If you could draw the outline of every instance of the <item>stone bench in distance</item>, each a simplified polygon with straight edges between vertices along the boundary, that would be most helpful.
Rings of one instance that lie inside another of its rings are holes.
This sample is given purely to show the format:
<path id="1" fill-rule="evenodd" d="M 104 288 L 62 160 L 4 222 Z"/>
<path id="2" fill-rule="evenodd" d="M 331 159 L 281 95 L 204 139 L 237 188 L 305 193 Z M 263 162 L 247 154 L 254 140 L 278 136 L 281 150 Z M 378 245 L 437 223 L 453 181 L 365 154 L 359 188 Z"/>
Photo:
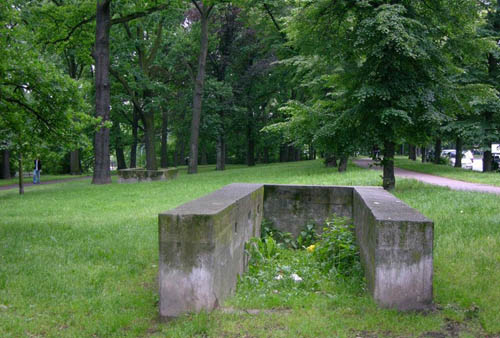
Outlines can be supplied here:
<path id="1" fill-rule="evenodd" d="M 146 182 L 155 181 L 160 181 L 171 180 L 176 178 L 178 174 L 178 169 L 176 168 L 161 169 L 155 170 L 150 170 L 139 168 L 132 168 L 130 169 L 122 169 L 117 171 L 118 175 L 118 183 L 134 183 L 146 181 Z"/>
<path id="2" fill-rule="evenodd" d="M 333 214 L 350 217 L 353 222 L 369 292 L 379 306 L 401 310 L 419 310 L 431 307 L 433 294 L 432 282 L 433 274 L 433 222 L 405 204 L 381 188 L 373 187 L 311 186 L 297 185 L 231 184 L 211 194 L 159 215 L 159 261 L 160 317 L 177 317 L 183 313 L 213 309 L 235 290 L 237 279 L 246 269 L 248 261 L 244 251 L 244 244 L 252 237 L 259 237 L 263 217 L 273 222 L 276 228 L 297 235 L 301 228 L 311 220 L 320 225 Z"/>

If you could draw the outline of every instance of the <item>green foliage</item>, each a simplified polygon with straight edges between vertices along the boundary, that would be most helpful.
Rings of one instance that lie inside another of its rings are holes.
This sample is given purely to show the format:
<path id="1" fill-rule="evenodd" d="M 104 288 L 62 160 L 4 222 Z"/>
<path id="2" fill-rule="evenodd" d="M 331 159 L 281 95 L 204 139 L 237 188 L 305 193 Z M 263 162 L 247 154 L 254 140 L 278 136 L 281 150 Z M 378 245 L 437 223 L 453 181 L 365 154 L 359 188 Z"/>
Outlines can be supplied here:
<path id="1" fill-rule="evenodd" d="M 355 240 L 354 227 L 351 220 L 347 218 L 337 217 L 334 215 L 328 219 L 318 242 L 315 246 L 313 252 L 313 256 L 319 264 L 322 271 L 337 276 L 359 276 L 362 271 L 360 261 L 359 249 Z"/>
<path id="2" fill-rule="evenodd" d="M 264 239 L 268 237 L 272 238 L 277 242 L 280 247 L 291 249 L 297 249 L 297 243 L 293 238 L 291 232 L 284 232 L 274 227 L 274 225 L 272 221 L 264 219 L 261 225 L 261 238 Z"/>
<path id="3" fill-rule="evenodd" d="M 303 229 L 299 234 L 297 238 L 297 247 L 300 248 L 305 248 L 315 243 L 318 239 L 318 235 L 315 228 L 315 224 L 313 223 L 309 223 L 305 225 Z"/>
<path id="4" fill-rule="evenodd" d="M 250 260 L 250 264 L 256 264 L 256 263 L 272 259 L 278 256 L 278 244 L 272 237 L 268 236 L 264 238 L 252 238 L 246 245 L 246 252 L 249 256 Z"/>

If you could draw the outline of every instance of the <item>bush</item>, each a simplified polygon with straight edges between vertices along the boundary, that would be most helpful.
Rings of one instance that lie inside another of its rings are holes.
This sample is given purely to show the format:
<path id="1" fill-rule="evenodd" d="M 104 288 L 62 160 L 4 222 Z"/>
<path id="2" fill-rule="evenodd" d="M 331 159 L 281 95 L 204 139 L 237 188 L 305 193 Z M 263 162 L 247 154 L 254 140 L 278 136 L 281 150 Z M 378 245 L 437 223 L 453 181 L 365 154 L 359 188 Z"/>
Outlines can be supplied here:
<path id="1" fill-rule="evenodd" d="M 277 242 L 279 246 L 290 249 L 296 249 L 298 244 L 294 240 L 290 232 L 284 232 L 280 230 L 275 228 L 273 222 L 265 219 L 261 223 L 261 238 L 264 239 L 268 237 L 272 238 Z"/>
<path id="2" fill-rule="evenodd" d="M 336 275 L 348 276 L 357 275 L 361 272 L 361 266 L 360 262 L 359 249 L 355 241 L 354 228 L 349 218 L 335 217 L 335 215 L 326 221 L 326 225 L 321 235 L 318 243 L 311 247 L 309 251 L 312 251 L 314 257 L 319 264 L 322 271 L 328 273 L 332 273 Z"/>
<path id="3" fill-rule="evenodd" d="M 300 248 L 304 248 L 308 247 L 313 244 L 318 240 L 318 235 L 315 229 L 315 225 L 310 223 L 308 223 L 300 233 L 297 239 L 297 247 Z"/>

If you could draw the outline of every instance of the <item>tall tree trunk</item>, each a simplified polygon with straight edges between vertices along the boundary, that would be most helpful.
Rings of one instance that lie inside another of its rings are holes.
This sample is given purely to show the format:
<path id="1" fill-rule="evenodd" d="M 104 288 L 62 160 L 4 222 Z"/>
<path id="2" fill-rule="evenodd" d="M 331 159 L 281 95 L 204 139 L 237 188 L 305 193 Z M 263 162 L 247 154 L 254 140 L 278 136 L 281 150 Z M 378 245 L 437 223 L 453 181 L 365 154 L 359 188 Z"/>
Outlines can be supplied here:
<path id="1" fill-rule="evenodd" d="M 143 114 L 144 132 L 145 136 L 146 156 L 146 170 L 157 170 L 157 164 L 155 146 L 155 134 L 154 119 L 154 115 L 148 111 Z"/>
<path id="2" fill-rule="evenodd" d="M 163 168 L 167 168 L 168 166 L 168 111 L 164 110 L 162 114 L 162 120 L 161 141 L 161 167 Z"/>
<path id="3" fill-rule="evenodd" d="M 250 121 L 247 125 L 247 165 L 250 166 L 255 166 L 255 141 L 253 133 L 253 129 L 251 124 Z"/>
<path id="4" fill-rule="evenodd" d="M 123 146 L 121 145 L 120 145 L 115 148 L 115 152 L 117 160 L 117 168 L 118 170 L 127 169 L 124 152 Z"/>
<path id="5" fill-rule="evenodd" d="M 135 107 L 134 109 L 132 125 L 132 142 L 130 150 L 130 163 L 129 167 L 132 168 L 136 168 L 137 166 L 137 153 L 138 139 L 139 119 L 139 115 Z"/>
<path id="6" fill-rule="evenodd" d="M 95 58 L 96 80 L 95 84 L 96 88 L 96 116 L 101 118 L 103 123 L 109 121 L 110 105 L 110 91 L 109 68 L 110 63 L 109 56 L 109 38 L 111 22 L 110 9 L 111 0 L 98 0 L 96 11 L 96 37 L 94 57 Z M 110 133 L 109 128 L 103 126 L 95 133 L 94 144 L 94 171 L 92 184 L 107 184 L 111 183 L 110 165 L 110 151 L 109 147 L 110 137 Z"/>
<path id="7" fill-rule="evenodd" d="M 2 164 L 0 174 L 0 178 L 5 179 L 9 179 L 11 178 L 10 169 L 10 153 L 8 149 L 6 149 L 0 151 L 1 161 Z"/>
<path id="8" fill-rule="evenodd" d="M 459 168 L 463 167 L 462 166 L 462 155 L 463 143 L 461 138 L 457 136 L 456 141 L 456 150 L 455 163 L 454 167 Z"/>
<path id="9" fill-rule="evenodd" d="M 416 146 L 412 144 L 410 144 L 409 147 L 409 159 L 415 161 L 416 161 L 416 155 L 417 157 L 416 150 Z"/>
<path id="10" fill-rule="evenodd" d="M 216 164 L 216 170 L 221 171 L 225 170 L 225 146 L 226 148 L 224 137 L 222 134 L 219 134 L 217 138 L 216 151 L 217 152 L 216 157 L 217 155 Z"/>
<path id="11" fill-rule="evenodd" d="M 114 147 L 115 149 L 115 153 L 117 160 L 117 169 L 119 170 L 126 169 L 126 165 L 124 153 L 123 144 L 120 126 L 118 122 L 114 122 L 112 126 L 112 131 L 113 137 L 115 141 Z"/>
<path id="12" fill-rule="evenodd" d="M 207 152 L 205 148 L 202 148 L 201 155 L 201 164 L 203 165 L 207 165 L 208 163 Z"/>
<path id="13" fill-rule="evenodd" d="M 342 155 L 340 158 L 338 169 L 338 172 L 343 172 L 347 171 L 348 157 L 347 155 Z"/>
<path id="14" fill-rule="evenodd" d="M 421 148 L 422 158 L 422 163 L 428 162 L 427 161 L 427 149 L 424 147 Z"/>
<path id="15" fill-rule="evenodd" d="M 295 153 L 294 146 L 292 145 L 288 145 L 287 150 L 287 161 L 290 162 L 294 161 L 294 151 Z"/>
<path id="16" fill-rule="evenodd" d="M 19 194 L 22 195 L 24 194 L 24 182 L 23 161 L 23 157 L 21 151 L 19 153 L 18 163 L 19 167 L 19 175 L 18 179 L 19 185 Z"/>
<path id="17" fill-rule="evenodd" d="M 442 143 L 440 138 L 439 138 L 435 141 L 434 154 L 434 158 L 433 160 L 435 164 L 439 164 L 440 162 L 441 155 L 442 149 Z"/>
<path id="18" fill-rule="evenodd" d="M 268 163 L 270 163 L 270 160 L 269 147 L 265 146 L 263 149 L 263 162 L 267 164 Z"/>
<path id="19" fill-rule="evenodd" d="M 80 151 L 81 150 L 77 149 L 70 152 L 70 171 L 71 175 L 81 175 L 82 173 L 81 163 L 80 158 Z"/>
<path id="20" fill-rule="evenodd" d="M 287 154 L 287 145 L 283 144 L 281 144 L 280 147 L 280 157 L 279 161 L 282 162 L 286 162 L 288 161 Z"/>
<path id="21" fill-rule="evenodd" d="M 201 23 L 200 52 L 198 62 L 198 69 L 193 98 L 192 121 L 191 126 L 190 149 L 190 153 L 188 173 L 193 174 L 197 173 L 198 159 L 199 132 L 202 108 L 202 104 L 207 53 L 208 49 L 208 23 L 210 12 L 213 6 L 207 7 L 202 1 L 199 8 L 200 10 Z"/>
<path id="22" fill-rule="evenodd" d="M 387 140 L 384 144 L 383 172 L 383 188 L 386 190 L 391 190 L 395 188 L 394 162 L 395 148 L 395 144 Z"/>
<path id="23" fill-rule="evenodd" d="M 491 150 L 491 142 L 490 145 L 489 150 L 483 152 L 483 172 L 490 172 L 493 170 L 492 166 L 492 162 L 493 158 Z"/>

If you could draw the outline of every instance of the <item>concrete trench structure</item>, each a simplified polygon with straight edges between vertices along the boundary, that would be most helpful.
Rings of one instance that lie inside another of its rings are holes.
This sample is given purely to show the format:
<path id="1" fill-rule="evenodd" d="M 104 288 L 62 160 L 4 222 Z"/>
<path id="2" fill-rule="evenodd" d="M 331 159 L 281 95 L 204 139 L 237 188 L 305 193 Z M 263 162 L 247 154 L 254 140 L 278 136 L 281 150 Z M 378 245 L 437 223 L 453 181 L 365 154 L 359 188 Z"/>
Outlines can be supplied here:
<path id="1" fill-rule="evenodd" d="M 178 168 L 166 168 L 155 170 L 150 170 L 139 168 L 132 168 L 128 169 L 121 169 L 117 171 L 118 175 L 118 183 L 136 183 L 141 182 L 162 181 L 171 180 L 177 178 L 178 172 Z"/>
<path id="2" fill-rule="evenodd" d="M 164 318 L 177 317 L 183 313 L 214 309 L 227 297 L 234 292 L 238 276 L 245 272 L 248 262 L 244 249 L 245 243 L 252 237 L 259 237 L 262 218 L 272 221 L 277 229 L 297 235 L 305 224 L 312 221 L 320 225 L 333 214 L 350 217 L 353 221 L 369 292 L 379 306 L 401 310 L 419 310 L 428 308 L 432 304 L 433 292 L 433 222 L 389 193 L 378 187 L 312 186 L 256 184 L 230 184 L 208 195 L 175 208 L 159 215 L 159 264 L 160 316 Z"/>

